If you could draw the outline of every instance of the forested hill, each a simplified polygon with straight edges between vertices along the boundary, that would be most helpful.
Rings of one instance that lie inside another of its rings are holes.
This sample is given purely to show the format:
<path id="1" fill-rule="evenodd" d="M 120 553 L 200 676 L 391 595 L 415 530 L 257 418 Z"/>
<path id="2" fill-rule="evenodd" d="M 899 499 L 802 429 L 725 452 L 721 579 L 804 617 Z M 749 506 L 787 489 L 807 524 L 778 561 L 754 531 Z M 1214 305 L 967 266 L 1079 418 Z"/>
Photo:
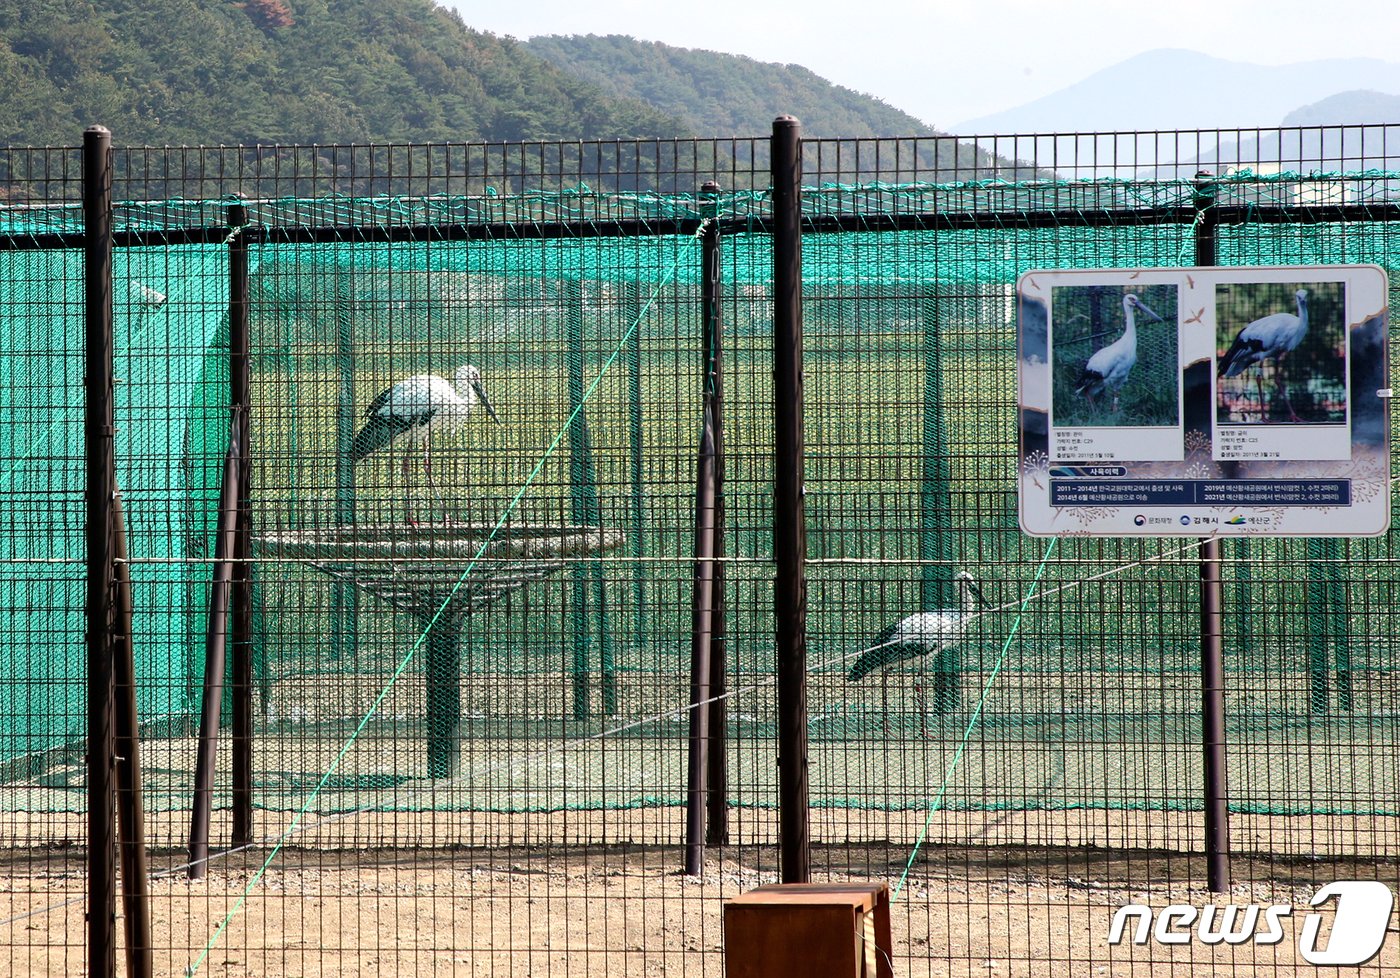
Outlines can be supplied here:
<path id="1" fill-rule="evenodd" d="M 74 146 L 92 123 L 107 126 L 116 145 L 400 144 L 698 137 L 763 137 L 778 113 L 796 114 L 807 137 L 925 136 L 933 129 L 878 100 L 833 85 L 801 67 L 614 37 L 539 38 L 525 43 L 473 30 L 454 12 L 429 0 L 0 0 L 0 146 Z M 920 171 L 944 180 L 979 178 L 992 160 L 984 153 L 948 140 L 927 140 L 916 147 Z M 902 180 L 914 173 L 915 150 L 906 142 L 900 150 L 843 157 L 842 180 Z M 767 154 L 760 140 L 749 164 L 762 174 Z M 640 169 L 626 186 L 663 186 Z M 1030 174 L 1009 167 L 998 172 L 1005 179 Z"/>
<path id="2" fill-rule="evenodd" d="M 538 36 L 525 43 L 528 51 L 618 98 L 642 100 L 691 131 L 716 136 L 762 136 L 770 131 L 773 118 L 782 112 L 800 118 L 805 138 L 923 137 L 942 135 L 926 123 L 879 100 L 833 84 L 801 66 L 763 63 L 741 56 L 675 47 L 618 35 Z M 852 154 L 842 162 L 844 180 L 911 180 L 916 156 L 920 177 L 949 181 L 984 177 L 990 164 L 999 166 L 999 177 L 1012 180 L 1051 175 L 1002 160 L 951 139 L 903 143 L 898 154 L 889 145 L 880 153 Z M 766 157 L 761 143 L 753 156 L 761 166 Z"/>
<path id="3" fill-rule="evenodd" d="M 597 86 L 542 61 L 518 42 L 471 30 L 453 12 L 421 0 L 0 0 L 0 145 L 74 145 L 91 123 L 108 126 L 118 144 L 183 144 L 405 142 L 679 136 L 693 133 L 687 125 L 635 99 L 605 95 Z"/>
<path id="4" fill-rule="evenodd" d="M 694 130 L 709 135 L 759 136 L 769 131 L 773 117 L 781 111 L 795 115 L 802 121 L 805 135 L 820 137 L 914 136 L 935 134 L 934 128 L 876 98 L 834 85 L 802 66 L 764 63 L 742 56 L 682 48 L 615 35 L 538 36 L 525 43 L 528 51 L 617 97 L 644 101 Z"/>

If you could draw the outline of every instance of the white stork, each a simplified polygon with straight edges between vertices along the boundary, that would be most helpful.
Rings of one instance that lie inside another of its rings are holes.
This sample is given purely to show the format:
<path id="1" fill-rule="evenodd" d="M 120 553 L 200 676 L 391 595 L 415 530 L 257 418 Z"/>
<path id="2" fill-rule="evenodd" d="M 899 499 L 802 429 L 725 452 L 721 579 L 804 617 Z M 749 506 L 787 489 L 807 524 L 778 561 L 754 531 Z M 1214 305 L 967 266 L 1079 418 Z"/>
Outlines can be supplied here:
<path id="1" fill-rule="evenodd" d="M 1113 343 L 1095 352 L 1087 361 L 1076 384 L 1075 391 L 1095 401 L 1107 389 L 1113 391 L 1113 411 L 1119 409 L 1118 392 L 1127 379 L 1137 359 L 1137 342 L 1135 313 L 1140 311 L 1151 320 L 1161 322 L 1162 318 L 1147 306 L 1134 294 L 1126 294 L 1122 301 L 1125 324 L 1123 335 Z"/>
<path id="2" fill-rule="evenodd" d="M 961 608 L 918 613 L 906 617 L 881 632 L 873 645 L 861 652 L 848 673 L 848 680 L 856 681 L 877 670 L 901 661 L 928 656 L 959 644 L 972 618 L 977 614 L 979 606 L 986 608 L 986 601 L 976 580 L 966 571 L 960 571 L 954 576 L 960 592 Z"/>
<path id="3" fill-rule="evenodd" d="M 356 462 L 401 438 L 407 441 L 402 466 L 405 489 L 405 522 L 414 525 L 409 490 L 409 471 L 413 445 L 421 448 L 429 488 L 436 494 L 432 481 L 429 439 L 433 431 L 452 431 L 464 423 L 478 401 L 498 425 L 500 420 L 485 394 L 479 370 L 468 363 L 456 369 L 452 383 L 434 374 L 414 375 L 398 382 L 379 394 L 364 411 L 367 420 L 353 440 L 350 451 L 351 461 Z"/>
<path id="4" fill-rule="evenodd" d="M 1300 421 L 1288 399 L 1282 376 L 1282 363 L 1287 354 L 1297 349 L 1308 329 L 1307 289 L 1298 289 L 1295 294 L 1297 314 L 1282 312 L 1269 315 L 1253 321 L 1241 330 L 1217 366 L 1217 377 L 1235 377 L 1251 366 L 1261 365 L 1255 379 L 1262 419 L 1265 410 L 1262 389 L 1263 361 L 1271 359 L 1275 362 L 1275 380 L 1279 394 L 1293 422 Z"/>
<path id="5" fill-rule="evenodd" d="M 128 290 L 130 298 L 133 304 L 143 311 L 160 309 L 167 301 L 166 295 L 136 280 L 130 280 L 128 284 Z"/>

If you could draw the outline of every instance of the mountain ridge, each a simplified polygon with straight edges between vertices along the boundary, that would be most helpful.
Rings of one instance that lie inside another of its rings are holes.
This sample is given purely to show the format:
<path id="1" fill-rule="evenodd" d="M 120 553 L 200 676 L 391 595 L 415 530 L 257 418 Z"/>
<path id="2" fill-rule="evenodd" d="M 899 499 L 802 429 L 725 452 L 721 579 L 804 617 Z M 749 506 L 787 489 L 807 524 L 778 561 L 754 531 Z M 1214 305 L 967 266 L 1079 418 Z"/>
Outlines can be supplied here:
<path id="1" fill-rule="evenodd" d="M 1228 60 L 1184 49 L 1166 48 L 1144 52 L 1101 70 L 1072 85 L 1004 111 L 964 121 L 949 127 L 956 134 L 1140 131 L 1187 129 L 1277 127 L 1289 113 L 1345 90 L 1400 91 L 1400 64 L 1372 58 L 1322 59 L 1279 66 L 1259 65 Z M 1144 80 L 1157 76 L 1170 83 L 1171 99 L 1153 99 L 1145 104 L 1141 96 Z"/>
<path id="2" fill-rule="evenodd" d="M 696 131 L 752 136 L 766 134 L 777 111 L 797 116 L 803 122 L 804 134 L 812 137 L 919 136 L 942 135 L 931 125 L 887 104 L 876 96 L 834 84 L 801 65 L 764 62 L 746 56 L 639 40 L 626 35 L 588 35 L 540 35 L 523 42 L 527 50 L 558 68 L 618 96 L 640 100 L 664 112 L 682 115 Z M 723 78 L 723 98 L 715 98 L 706 91 L 706 84 Z"/>

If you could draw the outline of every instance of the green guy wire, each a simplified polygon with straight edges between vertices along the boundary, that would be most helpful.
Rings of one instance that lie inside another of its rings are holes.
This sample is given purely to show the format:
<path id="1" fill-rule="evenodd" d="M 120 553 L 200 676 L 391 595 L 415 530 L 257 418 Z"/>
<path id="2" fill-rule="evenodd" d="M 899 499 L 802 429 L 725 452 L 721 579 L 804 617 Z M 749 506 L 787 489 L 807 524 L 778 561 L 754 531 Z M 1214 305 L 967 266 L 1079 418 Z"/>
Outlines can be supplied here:
<path id="1" fill-rule="evenodd" d="M 1047 563 L 1059 539 L 1052 537 L 1032 582 L 1019 607 L 1016 618 L 988 678 L 936 795 L 930 806 L 927 817 L 901 875 L 891 894 L 891 901 L 897 898 L 905 883 L 919 851 L 927 836 L 934 814 L 939 809 L 951 778 L 964 751 L 971 733 L 978 721 L 989 692 L 999 673 L 1010 645 L 1018 632 L 1026 607 L 1036 592 Z"/>
<path id="2" fill-rule="evenodd" d="M 501 528 L 509 519 L 601 382 L 662 290 L 674 276 L 682 259 L 678 257 L 658 283 L 636 318 L 621 338 L 582 397 L 533 468 L 434 615 L 408 651 L 308 797 L 199 954 L 194 962 L 185 969 L 186 977 L 195 975 L 248 897 L 264 875 L 290 835 L 294 833 L 307 812 L 401 676 Z"/>

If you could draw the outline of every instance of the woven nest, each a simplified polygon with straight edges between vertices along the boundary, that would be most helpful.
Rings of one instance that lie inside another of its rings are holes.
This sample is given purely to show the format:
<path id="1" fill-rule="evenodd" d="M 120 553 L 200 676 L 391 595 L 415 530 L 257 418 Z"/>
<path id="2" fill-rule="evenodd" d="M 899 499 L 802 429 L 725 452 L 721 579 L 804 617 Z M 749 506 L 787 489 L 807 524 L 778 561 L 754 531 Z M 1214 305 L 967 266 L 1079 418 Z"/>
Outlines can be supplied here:
<path id="1" fill-rule="evenodd" d="M 351 583 L 402 610 L 418 614 L 463 613 L 488 605 L 509 593 L 564 568 L 570 561 L 592 557 L 618 549 L 625 541 L 621 531 L 589 526 L 545 526 L 481 524 L 448 522 L 433 524 L 357 524 L 265 534 L 254 539 L 254 553 L 265 558 L 306 562 L 334 578 Z"/>

